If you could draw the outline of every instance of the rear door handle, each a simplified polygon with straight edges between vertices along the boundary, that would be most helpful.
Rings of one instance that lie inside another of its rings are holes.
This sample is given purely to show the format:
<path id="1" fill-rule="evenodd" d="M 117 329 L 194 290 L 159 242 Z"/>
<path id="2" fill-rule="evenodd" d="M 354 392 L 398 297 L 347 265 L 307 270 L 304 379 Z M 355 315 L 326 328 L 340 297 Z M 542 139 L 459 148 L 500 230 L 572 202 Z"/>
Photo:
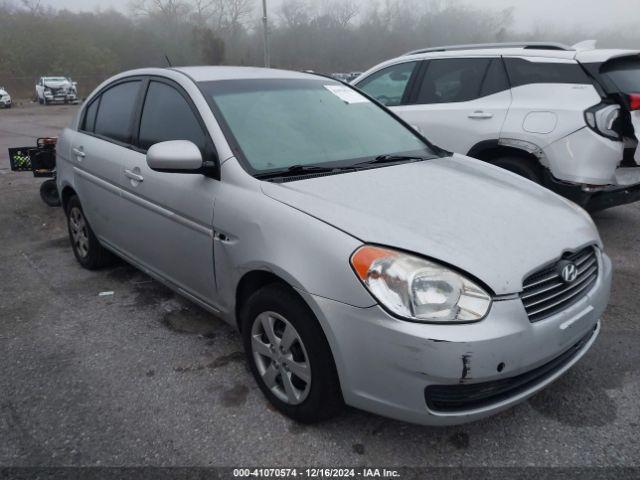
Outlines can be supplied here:
<path id="1" fill-rule="evenodd" d="M 139 182 L 143 182 L 144 178 L 144 177 L 128 169 L 125 169 L 124 172 L 125 176 L 132 180 Z"/>
<path id="2" fill-rule="evenodd" d="M 481 111 L 474 111 L 468 115 L 468 118 L 473 119 L 488 119 L 493 118 L 493 113 Z"/>
<path id="3" fill-rule="evenodd" d="M 86 155 L 83 150 L 83 147 L 79 147 L 77 148 L 73 148 L 73 152 L 79 160 L 83 159 Z"/>

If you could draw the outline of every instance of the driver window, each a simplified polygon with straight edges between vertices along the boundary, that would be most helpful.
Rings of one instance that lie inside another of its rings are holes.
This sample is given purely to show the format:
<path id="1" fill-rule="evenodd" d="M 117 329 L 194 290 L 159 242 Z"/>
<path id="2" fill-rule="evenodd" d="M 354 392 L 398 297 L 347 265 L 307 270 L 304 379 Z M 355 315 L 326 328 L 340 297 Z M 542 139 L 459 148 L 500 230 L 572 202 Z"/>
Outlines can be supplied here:
<path id="1" fill-rule="evenodd" d="M 402 100 L 413 72 L 417 66 L 417 62 L 408 62 L 389 67 L 377 72 L 363 80 L 357 87 L 386 106 L 396 106 L 402 104 Z"/>

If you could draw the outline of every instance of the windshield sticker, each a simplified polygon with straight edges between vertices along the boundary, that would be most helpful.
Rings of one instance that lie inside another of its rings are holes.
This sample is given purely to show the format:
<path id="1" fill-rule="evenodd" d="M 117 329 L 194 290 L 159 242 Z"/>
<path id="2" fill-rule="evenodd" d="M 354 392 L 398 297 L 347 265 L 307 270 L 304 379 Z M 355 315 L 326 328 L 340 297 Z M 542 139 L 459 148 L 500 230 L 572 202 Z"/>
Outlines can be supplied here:
<path id="1" fill-rule="evenodd" d="M 368 103 L 370 101 L 368 99 L 354 90 L 348 87 L 341 85 L 324 85 L 325 88 L 335 95 L 348 104 L 364 103 Z"/>

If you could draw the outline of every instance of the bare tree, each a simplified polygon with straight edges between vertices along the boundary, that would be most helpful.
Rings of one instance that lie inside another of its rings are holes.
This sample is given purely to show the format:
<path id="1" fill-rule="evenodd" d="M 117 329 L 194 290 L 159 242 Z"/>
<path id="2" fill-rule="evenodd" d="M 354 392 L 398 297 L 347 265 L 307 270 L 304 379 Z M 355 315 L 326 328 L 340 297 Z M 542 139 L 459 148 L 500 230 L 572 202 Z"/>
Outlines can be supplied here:
<path id="1" fill-rule="evenodd" d="M 343 28 L 346 28 L 359 13 L 359 4 L 354 0 L 336 0 L 328 3 L 327 13 L 337 24 Z"/>
<path id="2" fill-rule="evenodd" d="M 212 17 L 216 11 L 219 1 L 217 0 L 192 0 L 192 18 L 196 25 L 202 26 L 209 22 Z"/>
<path id="3" fill-rule="evenodd" d="M 285 25 L 290 28 L 296 28 L 309 23 L 311 7 L 307 1 L 303 0 L 285 0 L 281 6 L 279 14 Z"/>
<path id="4" fill-rule="evenodd" d="M 131 0 L 129 3 L 129 7 L 133 14 L 150 16 L 153 15 L 158 15 L 170 19 L 176 19 L 183 18 L 191 9 L 191 4 L 185 0 Z"/>
<path id="5" fill-rule="evenodd" d="M 30 14 L 35 15 L 42 13 L 43 8 L 42 10 L 41 0 L 21 0 L 22 5 L 25 7 Z"/>
<path id="6" fill-rule="evenodd" d="M 235 25 L 244 23 L 254 10 L 254 0 L 226 0 L 227 6 L 229 25 Z"/>

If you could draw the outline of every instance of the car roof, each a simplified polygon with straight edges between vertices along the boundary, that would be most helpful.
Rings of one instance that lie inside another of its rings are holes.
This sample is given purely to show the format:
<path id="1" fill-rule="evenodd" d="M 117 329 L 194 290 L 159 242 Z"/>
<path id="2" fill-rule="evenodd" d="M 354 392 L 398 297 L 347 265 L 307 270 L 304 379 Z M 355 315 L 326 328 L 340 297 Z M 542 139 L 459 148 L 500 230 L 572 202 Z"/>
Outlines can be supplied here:
<path id="1" fill-rule="evenodd" d="M 539 48 L 533 49 L 521 47 L 492 47 L 488 48 L 477 48 L 459 49 L 437 50 L 410 52 L 398 58 L 426 59 L 431 58 L 466 57 L 485 56 L 541 57 L 570 60 L 575 58 L 576 51 L 572 50 L 567 50 L 545 49 Z"/>
<path id="2" fill-rule="evenodd" d="M 409 52 L 395 59 L 420 59 L 477 56 L 536 57 L 551 58 L 561 60 L 576 60 L 585 63 L 603 62 L 617 57 L 640 54 L 640 50 L 616 49 L 598 49 L 594 47 L 596 41 L 586 41 L 572 47 L 550 42 L 532 42 L 520 44 L 498 44 L 458 45 L 428 48 Z"/>
<path id="3" fill-rule="evenodd" d="M 592 50 L 578 51 L 576 54 L 576 59 L 582 63 L 601 63 L 616 58 L 628 56 L 635 56 L 640 55 L 640 50 L 610 49 L 596 49 Z"/>
<path id="4" fill-rule="evenodd" d="M 279 79 L 318 79 L 317 75 L 301 72 L 267 68 L 255 67 L 219 66 L 193 66 L 189 67 L 178 67 L 172 69 L 185 74 L 197 82 L 202 82 L 220 80 L 264 79 L 276 78 Z"/>

